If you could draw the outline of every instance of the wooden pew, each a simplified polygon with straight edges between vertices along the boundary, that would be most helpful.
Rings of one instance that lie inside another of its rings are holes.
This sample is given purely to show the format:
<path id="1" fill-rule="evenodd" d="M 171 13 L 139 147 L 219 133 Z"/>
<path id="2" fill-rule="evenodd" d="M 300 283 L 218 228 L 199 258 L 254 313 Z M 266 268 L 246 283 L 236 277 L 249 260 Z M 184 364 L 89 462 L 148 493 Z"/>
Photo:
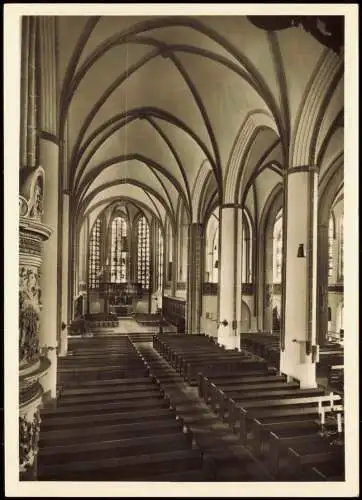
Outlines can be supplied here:
<path id="1" fill-rule="evenodd" d="M 142 382 L 135 382 L 131 379 L 128 384 L 114 383 L 113 385 L 114 380 L 109 380 L 110 384 L 94 385 L 90 387 L 85 386 L 81 387 L 69 388 L 63 389 L 62 394 L 62 400 L 67 400 L 84 396 L 89 395 L 97 397 L 98 394 L 103 395 L 107 395 L 130 392 L 134 393 L 151 390 L 151 391 L 155 390 L 154 385 L 155 382 L 152 382 L 151 378 L 141 378 Z M 96 381 L 99 382 L 108 382 L 106 381 Z M 122 382 L 123 382 L 123 379 L 118 379 Z"/>
<path id="2" fill-rule="evenodd" d="M 60 379 L 58 383 L 59 393 L 60 397 L 67 394 L 76 394 L 80 391 L 87 391 L 83 394 L 95 392 L 109 391 L 113 388 L 117 391 L 117 387 L 136 391 L 143 387 L 146 384 L 153 383 L 151 374 L 148 371 L 148 376 L 143 375 L 142 377 L 126 378 L 128 377 L 120 378 L 99 379 L 80 381 L 82 380 L 71 380 L 65 381 Z"/>
<path id="3" fill-rule="evenodd" d="M 342 365 L 330 365 L 328 371 L 328 382 L 330 386 L 339 391 L 344 392 L 344 366 Z"/>
<path id="4" fill-rule="evenodd" d="M 84 462 L 72 463 L 65 463 L 61 465 L 46 465 L 43 469 L 41 480 L 90 481 L 105 481 L 110 480 L 117 481 L 148 480 L 152 479 L 157 481 L 157 476 L 162 474 L 179 470 L 185 471 L 201 469 L 203 465 L 202 458 L 202 452 L 198 449 L 184 449 L 179 450 L 123 457 L 114 457 L 101 460 L 92 460 Z"/>
<path id="5" fill-rule="evenodd" d="M 246 442 L 248 430 L 250 430 L 254 441 L 261 449 L 263 438 L 263 432 L 272 430 L 269 425 L 279 423 L 287 423 L 293 426 L 293 421 L 297 425 L 307 420 L 316 420 L 319 416 L 319 411 L 318 404 L 321 403 L 325 411 L 329 411 L 332 406 L 327 406 L 328 401 L 330 404 L 330 396 L 323 396 L 317 395 L 313 396 L 296 398 L 285 398 L 282 400 L 274 400 L 263 402 L 257 401 L 253 403 L 244 403 L 242 408 L 238 407 L 240 412 L 239 417 L 232 414 L 236 407 L 234 402 L 229 415 L 229 424 L 234 430 L 239 419 L 240 424 L 239 433 L 243 442 Z M 332 395 L 333 402 L 340 402 L 340 396 L 338 395 Z M 247 428 L 247 420 L 250 425 Z"/>
<path id="6" fill-rule="evenodd" d="M 57 408 L 56 414 L 52 409 L 48 410 L 43 410 L 43 416 L 49 419 L 69 415 L 91 415 L 98 412 L 111 413 L 114 411 L 125 411 L 157 407 L 168 407 L 170 401 L 163 401 L 163 397 L 160 393 L 156 394 L 150 394 L 146 393 L 139 393 L 135 395 L 129 394 L 127 398 L 122 395 L 117 398 L 112 398 L 112 401 L 108 400 L 94 401 L 94 402 L 87 400 L 87 405 L 83 402 L 71 402 L 68 404 L 64 404 Z"/>
<path id="7" fill-rule="evenodd" d="M 45 413 L 42 419 L 42 429 L 56 429 L 58 425 L 64 428 L 69 427 L 80 427 L 86 423 L 95 426 L 100 425 L 104 422 L 116 422 L 118 417 L 119 422 L 128 422 L 136 419 L 138 414 L 145 418 L 156 419 L 158 415 L 167 415 L 169 408 L 169 401 L 158 398 L 154 400 L 150 399 L 139 401 L 128 402 L 91 405 L 86 408 L 82 405 L 76 408 L 70 408 L 59 411 L 53 414 Z"/>
<path id="8" fill-rule="evenodd" d="M 211 401 L 211 405 L 214 411 L 218 412 L 221 418 L 223 419 L 228 406 L 228 401 L 231 397 L 235 401 L 242 399 L 259 399 L 265 397 L 271 398 L 273 397 L 278 398 L 287 395 L 297 394 L 299 389 L 299 382 L 288 382 L 284 380 L 278 381 L 267 380 L 270 377 L 266 377 L 266 381 L 263 378 L 262 382 L 246 383 L 235 386 L 216 386 L 215 384 L 211 384 L 210 389 Z"/>
<path id="9" fill-rule="evenodd" d="M 199 396 L 203 398 L 208 403 L 212 391 L 211 384 L 221 389 L 225 386 L 230 387 L 236 386 L 243 383 L 279 382 L 288 380 L 285 374 L 275 375 L 275 371 L 253 370 L 250 371 L 227 373 L 223 375 L 207 377 L 201 373 L 199 373 Z"/>
<path id="10" fill-rule="evenodd" d="M 236 402 L 232 399 L 229 399 L 228 419 L 229 426 L 233 429 L 239 424 L 239 432 L 242 442 L 246 442 L 249 421 L 261 417 L 277 417 L 281 420 L 285 417 L 290 420 L 290 416 L 306 417 L 312 415 L 316 418 L 318 417 L 318 403 L 322 400 L 323 391 L 316 389 L 300 389 L 299 396 L 285 396 L 280 398 L 270 399 L 264 399 L 268 396 L 263 397 L 259 400 L 241 400 Z M 340 401 L 340 395 L 332 395 L 333 401 Z M 324 396 L 326 401 L 330 401 L 330 396 Z"/>
<path id="11" fill-rule="evenodd" d="M 232 372 L 244 370 L 247 371 L 260 369 L 261 370 L 267 369 L 267 363 L 260 361 L 251 359 L 241 360 L 237 358 L 232 359 L 227 358 L 215 359 L 206 361 L 199 360 L 196 364 L 186 363 L 185 379 L 192 385 L 197 385 L 198 381 L 198 374 L 201 370 L 206 376 L 213 373 L 218 374 L 227 372 L 231 373 Z"/>
<path id="12" fill-rule="evenodd" d="M 317 480 L 326 481 L 345 481 L 345 464 L 344 460 L 339 459 L 335 460 L 330 460 L 311 467 L 311 470 L 309 476 L 309 480 L 314 481 L 319 481 Z"/>
<path id="13" fill-rule="evenodd" d="M 163 434 L 167 434 L 171 431 L 182 431 L 184 424 L 183 419 L 179 416 L 171 415 L 167 414 L 165 418 L 160 417 L 160 419 L 152 421 L 152 426 L 148 420 L 144 420 L 127 423 L 107 423 L 97 426 L 96 433 L 93 428 L 86 426 L 74 428 L 47 430 L 42 429 L 39 442 L 40 447 L 51 447 L 64 444 L 72 444 L 88 442 L 96 442 L 106 440 L 113 438 L 124 438 L 136 436 L 160 435 L 161 440 Z"/>
<path id="14" fill-rule="evenodd" d="M 254 419 L 251 423 L 251 434 L 250 445 L 252 446 L 254 454 L 257 454 L 265 452 L 265 447 L 270 446 L 270 438 L 271 432 L 277 433 L 288 433 L 297 435 L 302 433 L 317 432 L 320 430 L 320 424 L 317 419 L 319 416 L 317 408 L 316 410 L 316 414 L 299 415 L 294 413 L 287 417 L 280 418 L 280 416 L 266 417 L 260 416 Z M 337 411 L 341 411 L 343 407 L 341 405 L 333 406 Z M 323 406 L 325 412 L 331 411 L 330 406 Z M 326 428 L 328 427 L 326 423 Z"/>
<path id="15" fill-rule="evenodd" d="M 301 441 L 293 443 L 288 449 L 288 469 L 294 469 L 296 476 L 299 472 L 307 467 L 313 467 L 320 464 L 330 462 L 344 462 L 344 446 L 331 445 L 328 439 L 319 438 L 317 439 Z"/>
<path id="16" fill-rule="evenodd" d="M 326 440 L 319 435 L 320 427 L 316 421 L 309 422 L 309 425 L 299 426 L 289 426 L 281 427 L 277 430 L 271 431 L 269 433 L 268 448 L 268 453 L 270 465 L 274 473 L 278 473 L 280 466 L 280 460 L 286 455 L 288 448 L 303 442 L 306 441 L 311 442 L 314 440 L 320 441 L 321 439 Z M 339 406 L 335 408 L 342 411 L 343 407 Z"/>
<path id="17" fill-rule="evenodd" d="M 128 457 L 143 454 L 152 454 L 157 451 L 157 453 L 179 450 L 189 450 L 191 436 L 176 429 L 166 434 L 159 435 L 157 434 L 151 435 L 126 437 L 95 442 L 79 443 L 54 446 L 44 451 L 42 455 L 42 459 L 47 465 L 61 465 L 62 463 L 73 464 L 90 461 L 96 456 L 97 460 L 101 460 L 116 457 Z"/>
<path id="18" fill-rule="evenodd" d="M 227 351 L 216 348 L 211 350 L 197 350 L 196 352 L 182 351 L 176 354 L 175 360 L 173 364 L 176 369 L 183 372 L 187 363 L 194 364 L 200 360 L 205 361 L 216 358 L 229 359 L 236 359 L 241 360 L 256 359 L 252 356 L 244 352 L 232 351 Z"/>
<path id="19" fill-rule="evenodd" d="M 133 376 L 138 379 L 141 376 L 148 377 L 148 372 L 146 368 L 142 366 L 138 368 L 130 370 L 131 369 L 124 369 L 117 366 L 105 366 L 107 367 L 90 368 L 92 369 L 82 368 L 77 369 L 76 367 L 66 368 L 59 367 L 58 374 L 62 384 L 69 384 L 87 381 L 108 380 L 114 378 L 129 378 Z"/>

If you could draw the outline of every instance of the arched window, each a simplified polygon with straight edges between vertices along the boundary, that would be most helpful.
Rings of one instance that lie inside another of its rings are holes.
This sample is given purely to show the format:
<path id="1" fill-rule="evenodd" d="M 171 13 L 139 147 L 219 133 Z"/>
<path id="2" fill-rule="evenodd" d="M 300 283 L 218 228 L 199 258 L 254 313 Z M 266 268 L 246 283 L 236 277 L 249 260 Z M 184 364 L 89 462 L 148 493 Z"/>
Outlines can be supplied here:
<path id="1" fill-rule="evenodd" d="M 333 217 L 331 214 L 329 219 L 328 236 L 328 277 L 332 279 L 333 271 L 333 250 L 334 236 L 335 238 L 334 231 L 334 222 Z"/>
<path id="2" fill-rule="evenodd" d="M 242 226 L 242 283 L 252 283 L 253 274 L 252 261 L 252 228 L 249 215 L 244 209 L 244 214 Z"/>
<path id="3" fill-rule="evenodd" d="M 273 283 L 281 283 L 282 279 L 282 272 L 283 250 L 283 213 L 282 208 L 278 213 L 275 219 L 273 231 Z"/>
<path id="4" fill-rule="evenodd" d="M 149 226 L 147 221 L 145 217 L 141 216 L 138 220 L 137 225 L 137 282 L 142 284 L 143 289 L 148 289 L 150 285 L 150 243 Z"/>
<path id="5" fill-rule="evenodd" d="M 218 282 L 219 252 L 219 220 L 215 213 L 217 209 L 216 208 L 208 220 L 205 232 L 205 244 L 204 251 L 205 249 L 204 260 L 204 269 L 205 275 L 204 280 L 207 282 L 216 283 Z"/>
<path id="6" fill-rule="evenodd" d="M 127 221 L 122 217 L 118 216 L 113 219 L 111 229 L 111 282 L 119 283 L 127 281 L 127 252 L 128 248 L 127 241 Z"/>
<path id="7" fill-rule="evenodd" d="M 88 281 L 90 289 L 99 288 L 99 281 L 98 277 L 100 270 L 100 247 L 101 225 L 101 220 L 102 219 L 98 218 L 95 223 L 92 230 L 90 239 L 89 244 L 88 272 Z"/>
<path id="8" fill-rule="evenodd" d="M 157 260 L 158 264 L 157 277 L 157 288 L 158 290 L 162 290 L 163 286 L 163 282 L 164 256 L 164 244 L 163 237 L 160 226 L 158 229 L 158 239 Z"/>

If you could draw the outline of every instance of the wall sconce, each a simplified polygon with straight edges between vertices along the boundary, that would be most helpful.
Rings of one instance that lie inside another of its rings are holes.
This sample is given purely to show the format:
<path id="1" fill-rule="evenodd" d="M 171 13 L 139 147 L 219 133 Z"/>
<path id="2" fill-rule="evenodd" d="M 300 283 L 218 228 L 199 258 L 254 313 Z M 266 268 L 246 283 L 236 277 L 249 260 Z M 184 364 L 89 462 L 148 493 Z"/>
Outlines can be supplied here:
<path id="1" fill-rule="evenodd" d="M 229 324 L 227 320 L 225 318 L 224 320 L 218 323 L 218 327 L 221 325 L 225 327 Z"/>
<path id="2" fill-rule="evenodd" d="M 300 258 L 304 258 L 305 256 L 304 244 L 302 243 L 300 244 L 299 244 L 297 253 L 297 257 Z"/>

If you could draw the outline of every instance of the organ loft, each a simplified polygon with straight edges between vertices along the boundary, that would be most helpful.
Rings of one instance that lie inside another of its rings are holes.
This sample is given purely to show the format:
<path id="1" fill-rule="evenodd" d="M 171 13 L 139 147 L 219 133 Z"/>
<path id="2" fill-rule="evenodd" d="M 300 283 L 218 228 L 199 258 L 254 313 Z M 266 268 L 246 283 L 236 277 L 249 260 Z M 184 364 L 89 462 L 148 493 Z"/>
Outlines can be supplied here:
<path id="1" fill-rule="evenodd" d="M 18 345 L 19 481 L 23 483 L 68 481 L 233 482 L 346 482 L 346 466 L 344 350 L 350 335 L 345 313 L 345 243 L 348 238 L 345 216 L 345 162 L 344 158 L 345 38 L 344 16 L 152 15 L 46 15 L 19 16 L 20 52 L 19 257 Z"/>

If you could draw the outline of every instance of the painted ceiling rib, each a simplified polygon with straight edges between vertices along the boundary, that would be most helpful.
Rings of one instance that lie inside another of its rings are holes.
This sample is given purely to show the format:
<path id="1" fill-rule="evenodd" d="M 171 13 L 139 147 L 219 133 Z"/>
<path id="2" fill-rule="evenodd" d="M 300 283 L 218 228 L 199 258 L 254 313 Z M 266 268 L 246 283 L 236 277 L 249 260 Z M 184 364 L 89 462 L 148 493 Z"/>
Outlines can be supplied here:
<path id="1" fill-rule="evenodd" d="M 73 76 L 80 59 L 82 53 L 89 39 L 91 34 L 101 17 L 102 16 L 92 16 L 87 21 L 80 36 L 77 44 L 68 63 L 63 82 L 60 98 L 60 107 L 58 137 L 63 137 L 64 126 L 70 98 L 69 95 Z"/>
<path id="2" fill-rule="evenodd" d="M 158 55 L 159 50 L 155 50 L 143 57 L 137 63 L 133 65 L 116 78 L 110 86 L 106 90 L 91 109 L 83 123 L 80 130 L 75 144 L 72 151 L 70 163 L 74 169 L 74 158 L 81 144 L 85 134 L 88 128 L 92 122 L 97 113 L 113 92 L 125 81 L 134 73 L 145 64 Z"/>
<path id="3" fill-rule="evenodd" d="M 101 43 L 86 59 L 79 69 L 72 82 L 75 87 L 79 84 L 79 82 L 90 68 L 101 57 L 109 50 L 118 44 L 126 43 L 136 35 L 160 28 L 164 28 L 176 26 L 189 28 L 201 33 L 215 42 L 222 47 L 234 57 L 241 65 L 249 70 L 252 75 L 257 73 L 251 62 L 245 55 L 241 54 L 228 42 L 215 31 L 193 18 L 185 17 L 182 20 L 181 17 L 165 17 L 154 20 L 150 20 L 142 21 L 110 37 Z"/>
<path id="4" fill-rule="evenodd" d="M 76 156 L 81 145 L 87 130 L 97 113 L 112 93 L 123 83 L 127 80 L 128 76 L 132 74 L 154 57 L 166 49 L 162 46 L 157 49 L 156 53 L 150 53 L 135 65 L 133 65 L 130 71 L 124 72 L 107 89 L 101 97 L 93 107 L 91 111 L 87 116 L 81 127 L 78 137 L 73 149 L 70 161 L 71 174 L 74 175 L 74 171 L 76 167 Z M 216 160 L 216 165 L 219 165 L 217 176 L 220 186 L 221 176 L 220 157 L 216 139 L 209 119 L 207 113 L 206 108 L 203 104 L 201 97 L 186 70 L 173 53 L 170 57 L 183 78 L 193 97 L 199 110 L 210 138 Z M 206 51 L 199 51 L 205 56 Z M 225 64 L 225 60 L 220 63 Z M 213 59 L 211 55 L 208 56 Z M 195 50 L 191 51 L 195 53 Z"/>
<path id="5" fill-rule="evenodd" d="M 323 160 L 323 158 L 327 149 L 329 141 L 330 141 L 333 135 L 340 126 L 341 118 L 343 118 L 344 114 L 343 108 L 336 116 L 330 127 L 327 132 L 318 152 L 317 157 L 316 164 L 318 167 L 322 164 Z"/>
<path id="6" fill-rule="evenodd" d="M 110 129 L 104 136 L 100 136 L 100 138 L 97 142 L 92 148 L 87 155 L 83 162 L 80 162 L 80 157 L 76 164 L 74 171 L 73 182 L 74 189 L 80 181 L 83 173 L 89 163 L 98 150 L 111 135 L 115 132 L 123 127 L 128 125 L 139 117 L 133 115 L 129 115 L 129 113 L 125 113 L 125 117 L 121 124 L 117 124 Z"/>
<path id="7" fill-rule="evenodd" d="M 112 197 L 105 201 L 103 200 L 98 202 L 89 209 L 88 212 L 85 212 L 84 215 L 80 215 L 81 218 L 86 217 L 94 211 L 95 209 L 104 204 L 107 205 L 101 210 L 100 215 L 112 205 L 120 201 L 129 203 L 134 204 L 137 208 L 141 210 L 140 206 L 144 212 L 149 211 L 154 218 L 158 219 L 157 213 L 154 213 L 151 208 L 142 202 L 122 195 L 122 198 L 116 197 Z M 162 223 L 162 219 L 160 219 L 159 222 Z"/>
<path id="8" fill-rule="evenodd" d="M 120 155 L 116 157 L 113 157 L 105 161 L 93 168 L 93 170 L 87 174 L 80 185 L 76 194 L 80 197 L 89 186 L 103 170 L 118 163 L 122 163 L 126 161 L 134 160 L 138 161 L 146 167 L 150 167 L 151 166 L 162 173 L 167 178 L 172 182 L 184 197 L 184 194 L 181 186 L 177 180 L 171 175 L 169 171 L 159 164 L 153 160 L 140 154 L 136 153 L 132 153 L 124 155 Z"/>
<path id="9" fill-rule="evenodd" d="M 316 120 L 315 126 L 315 130 L 318 131 L 321 129 L 322 122 L 328 107 L 329 102 L 330 102 L 335 90 L 337 87 L 339 82 L 343 77 L 344 71 L 342 67 L 336 73 L 333 78 L 327 91 L 325 94 L 324 98 L 321 103 L 318 116 Z M 312 138 L 312 144 L 310 150 L 310 155 L 309 159 L 311 164 L 315 157 L 315 152 L 317 145 L 317 133 L 315 133 Z"/>
<path id="10" fill-rule="evenodd" d="M 162 180 L 157 174 L 152 167 L 149 167 L 151 172 L 155 176 L 159 183 L 161 185 L 164 192 L 168 201 L 170 208 L 172 211 L 173 213 L 173 208 L 171 199 L 169 194 Z"/>
<path id="11" fill-rule="evenodd" d="M 222 189 L 222 181 L 221 166 L 220 155 L 215 135 L 210 122 L 206 109 L 200 96 L 188 73 L 177 57 L 174 55 L 169 56 L 181 74 L 192 93 L 196 103 L 201 113 L 211 141 L 216 161 L 216 166 L 217 170 L 216 177 L 219 187 L 219 189 Z"/>
<path id="12" fill-rule="evenodd" d="M 236 64 L 224 57 L 209 51 L 185 45 L 168 45 L 157 40 L 148 37 L 145 41 L 157 46 L 156 50 L 145 56 L 132 67 L 131 74 L 138 69 L 144 64 L 166 50 L 167 51 L 171 50 L 172 55 L 170 57 L 174 60 L 172 50 L 181 50 L 207 57 L 228 67 L 237 73 L 251 85 L 269 107 L 277 123 L 281 125 L 277 110 L 276 104 L 270 91 L 265 94 L 266 86 L 257 85 L 257 81 L 253 81 L 252 77 L 248 76 L 247 72 L 241 70 Z M 97 111 L 109 96 L 108 92 L 110 89 L 112 93 L 115 88 L 122 83 L 122 74 L 101 98 L 102 103 L 99 101 L 88 116 L 86 121 L 83 125 L 79 136 L 80 142 L 85 132 Z M 89 68 L 87 68 L 82 76 L 75 79 L 71 94 L 73 96 L 80 82 L 85 75 Z M 122 41 L 118 40 L 117 43 L 140 43 L 140 40 L 130 39 L 126 39 Z M 79 146 L 79 139 L 76 145 L 76 150 Z M 115 85 L 117 86 L 111 90 Z M 249 60 L 249 65 L 251 64 Z"/>
<path id="13" fill-rule="evenodd" d="M 131 116 L 136 115 L 138 119 L 141 115 L 147 119 L 149 115 L 161 120 L 165 121 L 181 129 L 198 145 L 209 161 L 215 172 L 215 163 L 206 146 L 196 134 L 182 121 L 173 115 L 159 108 L 151 107 L 146 108 L 137 108 L 130 110 L 126 113 L 122 113 L 114 116 L 104 124 L 102 124 L 92 136 L 92 140 L 94 139 L 110 125 L 114 124 L 118 119 L 123 120 L 127 116 Z M 122 127 L 126 123 L 123 121 L 117 125 L 117 129 Z M 86 146 L 87 147 L 91 143 L 91 139 Z M 82 155 L 85 150 L 87 148 L 83 148 Z M 108 135 L 102 137 L 108 138 Z"/>
<path id="14" fill-rule="evenodd" d="M 166 143 L 178 166 L 186 187 L 189 206 L 191 206 L 191 195 L 186 173 L 181 160 L 173 145 L 167 135 L 161 129 L 155 121 L 151 118 L 145 117 L 146 119 L 154 128 Z"/>
<path id="15" fill-rule="evenodd" d="M 146 196 L 147 196 L 154 207 L 157 213 L 162 226 L 163 228 L 163 224 L 161 215 L 158 208 L 153 199 L 150 195 L 145 189 L 144 192 Z M 173 213 L 172 214 L 173 216 Z"/>
<path id="16" fill-rule="evenodd" d="M 172 213 L 170 209 L 161 196 L 153 189 L 141 182 L 133 179 L 122 179 L 122 181 L 118 180 L 105 184 L 100 186 L 90 193 L 82 200 L 77 204 L 76 211 L 78 212 L 82 211 L 84 212 L 86 208 L 91 202 L 94 197 L 103 191 L 105 191 L 109 188 L 114 187 L 118 185 L 124 184 L 128 184 L 139 188 L 143 191 L 144 190 L 148 191 L 158 200 L 165 210 L 169 215 L 172 221 Z"/>
<path id="17" fill-rule="evenodd" d="M 267 35 L 273 57 L 273 61 L 280 89 L 281 108 L 283 115 L 283 129 L 280 134 L 284 157 L 288 159 L 287 150 L 290 140 L 290 129 L 291 125 L 289 101 L 288 96 L 288 89 L 282 56 L 278 38 L 276 33 L 268 30 Z"/>

